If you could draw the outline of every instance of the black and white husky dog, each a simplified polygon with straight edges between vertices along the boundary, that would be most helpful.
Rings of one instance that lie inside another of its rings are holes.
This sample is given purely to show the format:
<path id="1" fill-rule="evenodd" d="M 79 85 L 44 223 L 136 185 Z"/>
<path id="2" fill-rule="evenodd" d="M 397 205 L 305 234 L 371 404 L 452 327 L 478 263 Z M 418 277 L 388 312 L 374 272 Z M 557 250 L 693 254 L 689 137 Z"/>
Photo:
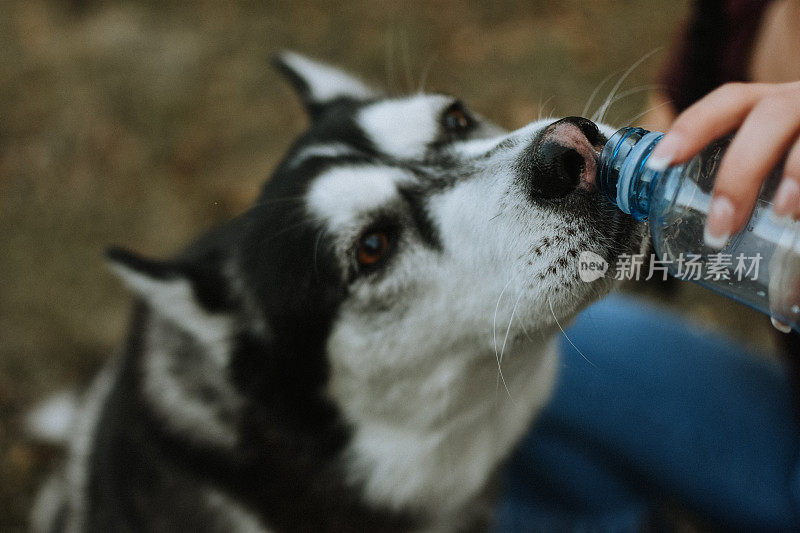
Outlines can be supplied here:
<path id="1" fill-rule="evenodd" d="M 344 72 L 293 53 L 283 53 L 276 62 L 298 91 L 312 120 L 309 128 L 295 143 L 251 209 L 234 220 L 207 233 L 174 259 L 156 262 L 118 249 L 108 253 L 114 269 L 139 298 L 127 341 L 88 391 L 76 423 L 66 464 L 45 486 L 34 509 L 35 528 L 48 531 L 456 531 L 483 529 L 490 519 L 493 478 L 550 395 L 557 375 L 557 339 L 562 326 L 612 287 L 608 276 L 587 284 L 578 278 L 579 253 L 596 252 L 613 265 L 618 254 L 638 251 L 644 234 L 638 224 L 603 201 L 594 184 L 597 154 L 609 131 L 579 117 L 539 121 L 509 133 L 470 112 L 461 101 L 439 93 L 389 99 Z"/>

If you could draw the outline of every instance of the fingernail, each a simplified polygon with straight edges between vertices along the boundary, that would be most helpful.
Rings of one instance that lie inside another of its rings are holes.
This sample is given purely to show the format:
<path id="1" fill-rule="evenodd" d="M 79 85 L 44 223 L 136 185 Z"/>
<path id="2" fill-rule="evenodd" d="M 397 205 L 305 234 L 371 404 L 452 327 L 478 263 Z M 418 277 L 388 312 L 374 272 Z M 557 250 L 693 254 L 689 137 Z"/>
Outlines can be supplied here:
<path id="1" fill-rule="evenodd" d="M 774 327 L 779 331 L 783 333 L 787 334 L 791 332 L 791 328 L 789 325 L 782 322 L 771 316 L 771 322 Z"/>
<path id="2" fill-rule="evenodd" d="M 649 157 L 646 162 L 646 167 L 652 170 L 658 171 L 662 171 L 668 167 L 672 162 L 676 154 L 681 143 L 680 137 L 674 134 L 667 134 L 660 140 Z"/>
<path id="3" fill-rule="evenodd" d="M 732 203 L 725 196 L 717 196 L 712 199 L 709 208 L 708 218 L 704 230 L 704 240 L 706 245 L 714 249 L 721 249 L 727 242 L 731 234 L 734 221 L 734 208 Z"/>
<path id="4" fill-rule="evenodd" d="M 792 214 L 796 209 L 800 208 L 800 184 L 794 179 L 784 177 L 779 186 L 773 199 L 773 211 L 776 216 L 781 217 Z"/>

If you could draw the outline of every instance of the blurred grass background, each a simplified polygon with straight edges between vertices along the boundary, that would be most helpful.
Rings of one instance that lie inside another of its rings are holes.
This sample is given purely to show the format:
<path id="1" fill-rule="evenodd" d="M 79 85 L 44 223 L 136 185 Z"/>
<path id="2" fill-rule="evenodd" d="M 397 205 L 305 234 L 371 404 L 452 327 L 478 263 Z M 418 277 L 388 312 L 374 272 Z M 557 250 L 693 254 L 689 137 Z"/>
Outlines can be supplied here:
<path id="1" fill-rule="evenodd" d="M 273 53 L 286 47 L 338 64 L 397 95 L 415 90 L 427 71 L 426 88 L 461 96 L 474 110 L 511 129 L 544 115 L 579 115 L 593 89 L 609 74 L 613 78 L 600 93 L 604 98 L 614 80 L 644 54 L 668 45 L 687 8 L 686 0 L 676 1 L 456 1 L 234 2 L 0 0 L 0 509 L 0 532 L 22 529 L 34 489 L 59 453 L 25 441 L 21 429 L 22 414 L 50 392 L 85 383 L 123 336 L 131 300 L 104 267 L 102 253 L 107 244 L 118 243 L 154 257 L 172 253 L 204 229 L 244 210 L 305 122 L 299 103 L 268 62 Z M 669 300 L 702 325 L 720 325 L 746 341 L 769 347 L 764 318 L 688 285 L 681 287 Z M 662 49 L 635 70 L 621 89 L 641 89 L 613 105 L 606 122 L 623 126 L 644 109 L 647 88 L 666 53 Z"/>

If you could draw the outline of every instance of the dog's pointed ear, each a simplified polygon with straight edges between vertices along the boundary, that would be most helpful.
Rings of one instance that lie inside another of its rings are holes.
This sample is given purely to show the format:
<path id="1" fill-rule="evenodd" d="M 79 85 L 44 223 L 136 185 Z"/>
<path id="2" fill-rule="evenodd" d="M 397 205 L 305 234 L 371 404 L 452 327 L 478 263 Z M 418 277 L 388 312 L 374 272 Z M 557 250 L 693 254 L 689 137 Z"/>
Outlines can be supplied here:
<path id="1" fill-rule="evenodd" d="M 291 51 L 282 51 L 275 56 L 274 63 L 278 70 L 286 76 L 299 95 L 312 118 L 318 115 L 325 106 L 340 99 L 365 100 L 379 96 L 379 92 L 367 85 L 357 78 L 335 67 L 311 59 Z"/>
<path id="2" fill-rule="evenodd" d="M 223 289 L 216 280 L 206 279 L 188 265 L 183 265 L 176 262 L 151 260 L 120 248 L 110 248 L 106 253 L 111 268 L 130 290 L 149 305 L 154 312 L 205 340 L 214 340 L 228 328 L 229 317 L 221 311 L 225 310 Z"/>

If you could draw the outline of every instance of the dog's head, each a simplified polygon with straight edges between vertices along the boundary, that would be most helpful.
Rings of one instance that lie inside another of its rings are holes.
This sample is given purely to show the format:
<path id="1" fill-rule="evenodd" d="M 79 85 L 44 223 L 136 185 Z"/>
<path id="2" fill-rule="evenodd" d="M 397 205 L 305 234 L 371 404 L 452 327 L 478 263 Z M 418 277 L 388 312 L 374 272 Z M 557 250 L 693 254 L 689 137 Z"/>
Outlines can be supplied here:
<path id="1" fill-rule="evenodd" d="M 288 52 L 278 62 L 300 92 L 312 118 L 309 130 L 297 141 L 264 190 L 251 214 L 254 221 L 242 255 L 244 271 L 254 277 L 249 282 L 264 305 L 280 317 L 292 310 L 291 324 L 300 323 L 317 308 L 333 329 L 326 345 L 358 356 L 361 365 L 375 364 L 424 351 L 436 354 L 467 342 L 494 350 L 494 331 L 510 329 L 507 342 L 513 344 L 525 333 L 546 332 L 569 321 L 577 311 L 610 288 L 609 277 L 587 284 L 577 276 L 580 252 L 595 252 L 612 264 L 619 253 L 638 248 L 635 222 L 604 201 L 594 185 L 597 153 L 607 139 L 595 123 L 576 117 L 542 120 L 508 133 L 476 114 L 457 98 L 440 94 L 418 94 L 403 98 L 386 98 L 350 76 Z"/>
<path id="2" fill-rule="evenodd" d="M 522 418 L 528 417 L 548 394 L 552 373 L 540 368 L 549 339 L 586 305 L 610 289 L 609 276 L 589 283 L 580 280 L 578 267 L 580 252 L 592 251 L 613 265 L 618 254 L 638 249 L 643 235 L 634 221 L 603 201 L 594 184 L 597 155 L 609 130 L 577 117 L 541 120 L 510 133 L 472 112 L 460 100 L 440 93 L 389 99 L 348 74 L 292 53 L 284 53 L 277 62 L 299 92 L 311 118 L 310 128 L 298 139 L 248 213 L 203 239 L 177 260 L 158 264 L 118 252 L 112 256 L 125 278 L 148 302 L 153 314 L 197 339 L 198 346 L 212 346 L 222 373 L 231 372 L 231 414 L 242 405 L 254 405 L 299 424 L 322 424 L 332 416 L 354 430 L 348 453 L 375 500 L 400 506 L 420 497 L 412 488 L 383 487 L 380 480 L 397 474 L 391 470 L 365 474 L 380 458 L 363 458 L 406 443 L 389 428 L 428 431 L 491 403 L 501 371 L 512 398 L 526 404 Z"/>

